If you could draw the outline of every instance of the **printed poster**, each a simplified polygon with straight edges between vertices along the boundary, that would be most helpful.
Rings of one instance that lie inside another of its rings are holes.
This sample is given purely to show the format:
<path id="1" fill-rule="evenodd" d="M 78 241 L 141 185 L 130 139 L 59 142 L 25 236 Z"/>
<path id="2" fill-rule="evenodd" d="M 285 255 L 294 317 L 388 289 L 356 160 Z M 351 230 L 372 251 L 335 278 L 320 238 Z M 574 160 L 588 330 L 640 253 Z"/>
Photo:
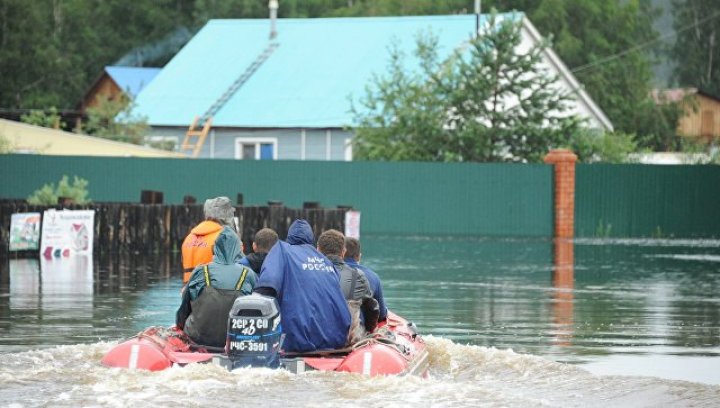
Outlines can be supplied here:
<path id="1" fill-rule="evenodd" d="M 72 255 L 87 254 L 92 254 L 93 245 L 94 221 L 95 210 L 63 210 L 59 211 L 52 209 L 44 212 L 43 216 L 41 240 L 41 256 L 46 259 L 57 259 L 68 258 Z"/>
<path id="2" fill-rule="evenodd" d="M 345 236 L 353 238 L 360 239 L 360 211 L 350 210 L 345 213 Z"/>
<path id="3" fill-rule="evenodd" d="M 40 231 L 40 213 L 32 212 L 34 213 L 16 213 L 11 215 L 9 251 L 31 250 L 35 250 L 39 249 Z"/>

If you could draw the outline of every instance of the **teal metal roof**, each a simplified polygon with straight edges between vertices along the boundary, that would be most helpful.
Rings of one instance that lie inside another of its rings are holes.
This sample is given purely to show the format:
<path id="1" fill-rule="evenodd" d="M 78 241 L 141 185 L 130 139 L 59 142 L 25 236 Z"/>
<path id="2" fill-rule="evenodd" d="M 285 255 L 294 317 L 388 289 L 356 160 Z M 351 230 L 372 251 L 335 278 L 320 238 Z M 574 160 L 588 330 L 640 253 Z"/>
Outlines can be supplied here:
<path id="1" fill-rule="evenodd" d="M 129 93 L 133 97 L 137 96 L 144 87 L 148 85 L 161 70 L 160 68 L 135 67 L 117 66 L 106 66 L 105 71 L 122 90 Z"/>
<path id="2" fill-rule="evenodd" d="M 349 98 L 356 100 L 364 95 L 364 89 L 373 74 L 385 72 L 389 58 L 388 47 L 394 42 L 411 57 L 417 34 L 428 29 L 438 36 L 441 52 L 446 55 L 473 35 L 476 23 L 475 15 L 445 16 L 297 19 L 278 19 L 277 26 L 279 46 L 240 89 L 220 108 L 213 120 L 213 126 L 246 127 L 341 127 L 352 123 Z M 163 69 L 136 99 L 137 113 L 147 116 L 150 124 L 156 126 L 188 126 L 195 116 L 201 116 L 266 48 L 271 25 L 267 19 L 211 20 L 197 34 Z"/>

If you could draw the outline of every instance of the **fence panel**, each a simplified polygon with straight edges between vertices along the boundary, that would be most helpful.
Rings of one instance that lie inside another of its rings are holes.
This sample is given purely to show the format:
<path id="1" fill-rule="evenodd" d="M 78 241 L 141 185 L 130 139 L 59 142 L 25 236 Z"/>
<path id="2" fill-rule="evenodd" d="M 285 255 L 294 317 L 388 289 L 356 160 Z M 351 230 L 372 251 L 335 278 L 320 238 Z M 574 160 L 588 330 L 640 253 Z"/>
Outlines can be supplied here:
<path id="1" fill-rule="evenodd" d="M 581 164 L 576 167 L 576 181 L 575 232 L 578 237 L 606 236 L 615 237 L 720 237 L 720 166 L 682 165 L 674 166 L 638 165 Z"/>
<path id="2" fill-rule="evenodd" d="M 304 202 L 317 201 L 324 207 L 352 206 L 362 212 L 361 223 L 363 233 L 438 234 L 516 236 L 550 236 L 552 232 L 552 170 L 548 165 L 504 164 L 283 161 L 256 161 L 213 159 L 163 159 L 76 157 L 21 155 L 0 155 L 1 186 L 0 197 L 23 199 L 46 183 L 57 182 L 64 174 L 88 179 L 91 199 L 103 202 L 138 202 L 142 190 L 163 191 L 165 204 L 179 204 L 187 194 L 197 197 L 200 204 L 204 198 L 222 195 L 235 198 L 241 192 L 246 206 L 266 205 L 267 201 L 276 200 L 291 208 L 302 208 Z M 171 231 L 171 239 L 176 239 L 178 231 Z M 132 218 L 132 214 L 125 214 L 127 222 Z"/>

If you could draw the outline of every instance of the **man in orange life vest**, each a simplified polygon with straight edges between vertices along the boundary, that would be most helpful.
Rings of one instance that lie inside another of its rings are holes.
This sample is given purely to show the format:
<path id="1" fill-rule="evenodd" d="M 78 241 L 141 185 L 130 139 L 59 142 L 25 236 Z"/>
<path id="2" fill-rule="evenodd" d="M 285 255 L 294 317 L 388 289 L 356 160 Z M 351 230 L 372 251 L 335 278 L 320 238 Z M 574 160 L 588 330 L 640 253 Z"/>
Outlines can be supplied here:
<path id="1" fill-rule="evenodd" d="M 234 214 L 235 210 L 229 198 L 225 197 L 215 197 L 217 198 L 207 199 L 204 204 L 204 212 L 205 220 L 193 228 L 182 244 L 183 284 L 187 283 L 195 267 L 202 264 L 206 264 L 211 262 L 213 258 L 213 246 L 224 225 L 229 226 L 234 229 Z"/>

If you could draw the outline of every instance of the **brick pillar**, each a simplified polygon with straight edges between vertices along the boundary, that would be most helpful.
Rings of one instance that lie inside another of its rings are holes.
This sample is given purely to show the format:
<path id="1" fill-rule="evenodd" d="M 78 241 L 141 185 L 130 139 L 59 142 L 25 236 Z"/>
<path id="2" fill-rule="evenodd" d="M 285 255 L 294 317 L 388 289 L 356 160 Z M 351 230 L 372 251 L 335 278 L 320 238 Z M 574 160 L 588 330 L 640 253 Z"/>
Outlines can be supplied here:
<path id="1" fill-rule="evenodd" d="M 575 165 L 578 157 L 571 151 L 564 149 L 556 149 L 548 153 L 544 160 L 545 163 L 554 165 L 554 238 L 573 238 L 574 234 L 574 213 L 575 191 Z"/>
<path id="2" fill-rule="evenodd" d="M 552 277 L 554 290 L 552 311 L 554 322 L 558 327 L 553 343 L 563 346 L 572 345 L 574 316 L 573 303 L 574 271 L 574 245 L 572 239 L 574 235 L 575 170 L 577 157 L 571 150 L 559 149 L 550 152 L 544 159 L 545 163 L 554 165 L 554 246 L 553 257 L 554 265 Z"/>

